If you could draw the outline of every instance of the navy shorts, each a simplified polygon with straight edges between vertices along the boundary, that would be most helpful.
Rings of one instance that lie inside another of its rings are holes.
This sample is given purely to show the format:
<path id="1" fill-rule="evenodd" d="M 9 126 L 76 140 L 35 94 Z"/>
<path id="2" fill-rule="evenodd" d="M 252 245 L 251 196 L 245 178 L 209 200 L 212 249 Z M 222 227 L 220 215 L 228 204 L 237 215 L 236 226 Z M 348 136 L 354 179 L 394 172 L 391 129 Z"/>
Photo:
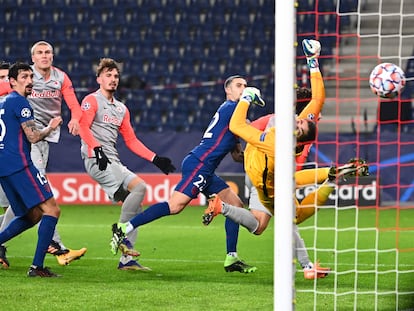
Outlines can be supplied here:
<path id="1" fill-rule="evenodd" d="M 24 216 L 32 208 L 47 200 L 53 196 L 50 186 L 46 177 L 37 170 L 33 164 L 20 171 L 8 176 L 0 177 L 0 183 L 9 201 L 13 211 L 16 216 Z"/>
<path id="2" fill-rule="evenodd" d="M 191 154 L 188 154 L 184 159 L 182 163 L 182 177 L 180 181 L 174 190 L 183 193 L 192 198 L 196 198 L 199 193 L 202 193 L 208 197 L 212 194 L 218 193 L 218 192 L 229 187 L 224 180 L 215 174 L 214 170 L 205 165 L 198 158 Z"/>

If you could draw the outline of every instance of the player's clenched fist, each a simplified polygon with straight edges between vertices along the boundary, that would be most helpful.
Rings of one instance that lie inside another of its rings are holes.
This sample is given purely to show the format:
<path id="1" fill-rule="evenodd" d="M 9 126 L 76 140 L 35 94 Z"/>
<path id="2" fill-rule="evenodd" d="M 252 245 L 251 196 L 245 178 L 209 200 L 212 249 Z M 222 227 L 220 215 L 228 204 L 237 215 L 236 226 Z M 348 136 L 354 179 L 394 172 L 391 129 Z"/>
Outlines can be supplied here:
<path id="1" fill-rule="evenodd" d="M 247 102 L 255 104 L 259 106 L 263 107 L 265 106 L 265 102 L 264 101 L 261 97 L 261 93 L 260 90 L 254 87 L 246 87 L 243 91 L 241 98 L 247 101 Z"/>

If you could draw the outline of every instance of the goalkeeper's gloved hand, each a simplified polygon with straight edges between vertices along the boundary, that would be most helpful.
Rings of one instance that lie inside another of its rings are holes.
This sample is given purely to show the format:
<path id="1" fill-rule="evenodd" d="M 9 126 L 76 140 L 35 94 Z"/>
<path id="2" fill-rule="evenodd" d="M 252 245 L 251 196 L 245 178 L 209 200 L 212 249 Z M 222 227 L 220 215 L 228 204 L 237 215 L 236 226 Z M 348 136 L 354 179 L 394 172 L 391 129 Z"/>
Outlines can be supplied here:
<path id="1" fill-rule="evenodd" d="M 111 163 L 103 151 L 102 147 L 100 146 L 98 147 L 96 147 L 92 150 L 94 150 L 96 159 L 96 163 L 101 171 L 102 171 L 106 170 L 107 166 L 107 165 Z"/>
<path id="2" fill-rule="evenodd" d="M 170 159 L 166 157 L 161 157 L 157 155 L 156 154 L 152 162 L 155 165 L 164 173 L 168 175 L 170 173 L 175 171 L 176 169 L 174 165 L 172 163 L 171 159 Z"/>
<path id="3" fill-rule="evenodd" d="M 265 102 L 264 101 L 261 97 L 261 94 L 260 90 L 254 87 L 246 87 L 243 91 L 241 98 L 242 99 L 246 100 L 247 102 L 255 104 L 261 107 L 263 107 L 265 106 Z"/>
<path id="4" fill-rule="evenodd" d="M 317 68 L 319 67 L 318 58 L 320 54 L 321 49 L 321 45 L 319 41 L 315 40 L 308 39 L 304 39 L 302 42 L 302 47 L 307 59 L 307 63 L 310 69 L 311 68 Z"/>

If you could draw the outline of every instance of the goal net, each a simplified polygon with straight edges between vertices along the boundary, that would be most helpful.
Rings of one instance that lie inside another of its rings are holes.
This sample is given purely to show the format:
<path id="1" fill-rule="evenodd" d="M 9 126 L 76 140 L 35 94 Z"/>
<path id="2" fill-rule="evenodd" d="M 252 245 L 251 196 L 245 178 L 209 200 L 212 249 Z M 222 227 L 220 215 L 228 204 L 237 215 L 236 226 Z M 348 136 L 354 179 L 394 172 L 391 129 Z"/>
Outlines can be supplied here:
<path id="1" fill-rule="evenodd" d="M 414 128 L 412 108 L 414 84 L 414 0 L 299 0 L 296 15 L 297 38 L 298 46 L 296 67 L 298 86 L 309 86 L 305 60 L 300 44 L 303 38 L 318 39 L 322 44 L 320 63 L 326 89 L 326 100 L 322 113 L 317 140 L 308 159 L 310 165 L 319 166 L 341 165 L 354 157 L 364 158 L 369 164 L 370 176 L 349 179 L 338 185 L 326 204 L 312 217 L 298 226 L 311 261 L 319 260 L 322 267 L 331 267 L 331 273 L 325 278 L 310 280 L 305 278 L 298 264 L 295 279 L 295 310 L 407 310 L 414 307 Z M 368 80 L 371 70 L 378 64 L 383 62 L 395 63 L 405 71 L 407 81 L 405 89 L 398 97 L 391 100 L 381 100 L 370 91 Z M 299 198 L 305 194 L 307 189 L 298 189 L 296 194 Z"/>

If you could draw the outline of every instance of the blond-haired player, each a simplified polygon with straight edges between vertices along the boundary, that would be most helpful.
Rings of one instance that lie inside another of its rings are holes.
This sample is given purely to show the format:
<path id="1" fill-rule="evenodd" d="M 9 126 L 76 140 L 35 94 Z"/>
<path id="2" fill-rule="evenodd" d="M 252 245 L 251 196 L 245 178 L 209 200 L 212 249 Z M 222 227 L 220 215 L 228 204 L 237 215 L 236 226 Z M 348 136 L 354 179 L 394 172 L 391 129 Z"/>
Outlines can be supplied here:
<path id="1" fill-rule="evenodd" d="M 73 135 L 78 135 L 79 131 L 79 121 L 82 115 L 81 109 L 73 87 L 72 82 L 66 73 L 53 65 L 53 48 L 51 44 L 45 41 L 37 41 L 31 48 L 32 63 L 31 67 L 34 72 L 32 93 L 27 97 L 34 112 L 34 121 L 39 129 L 44 129 L 52 118 L 62 116 L 62 104 L 63 99 L 71 111 L 71 118 L 68 123 L 68 130 Z M 41 173 L 45 175 L 49 156 L 49 143 L 58 143 L 60 136 L 60 126 L 47 137 L 32 145 L 31 152 L 31 157 L 35 166 Z M 87 250 L 86 248 L 77 249 L 70 249 L 65 247 L 57 230 L 55 230 L 52 243 L 47 251 L 55 256 L 60 265 L 66 265 L 73 261 L 83 256 Z M 14 217 L 12 209 L 7 209 L 0 230 L 4 229 Z M 8 88 L 2 83 L 0 86 L 0 95 L 10 92 L 10 85 Z M 0 260 L 7 261 L 4 248 L 4 257 L 0 252 Z"/>

